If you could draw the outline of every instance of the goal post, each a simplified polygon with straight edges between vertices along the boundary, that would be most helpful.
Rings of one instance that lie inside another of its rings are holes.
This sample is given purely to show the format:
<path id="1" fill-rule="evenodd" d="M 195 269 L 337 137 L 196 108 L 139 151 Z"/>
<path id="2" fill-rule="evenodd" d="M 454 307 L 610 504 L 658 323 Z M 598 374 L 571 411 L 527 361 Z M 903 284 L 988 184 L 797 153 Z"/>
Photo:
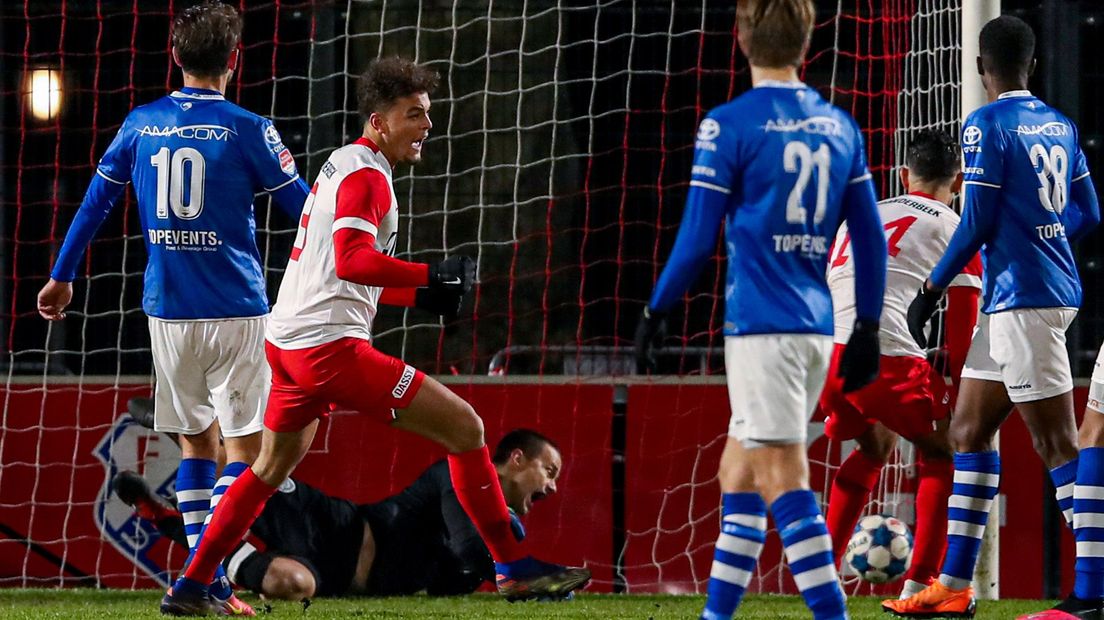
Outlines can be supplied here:
<path id="1" fill-rule="evenodd" d="M 976 58 L 980 55 L 979 38 L 981 30 L 987 22 L 999 16 L 1001 12 L 1001 0 L 972 0 L 963 2 L 961 24 L 961 76 L 962 80 L 961 95 L 961 118 L 963 122 L 970 113 L 987 103 L 986 92 L 977 71 Z M 1000 561 L 1000 527 L 1002 520 L 1002 494 L 998 493 L 997 500 L 993 502 L 975 570 L 973 586 L 978 599 L 1000 599 L 999 571 Z M 993 441 L 994 449 L 999 450 L 1000 436 L 999 431 Z M 969 191 L 967 186 L 963 191 Z"/>

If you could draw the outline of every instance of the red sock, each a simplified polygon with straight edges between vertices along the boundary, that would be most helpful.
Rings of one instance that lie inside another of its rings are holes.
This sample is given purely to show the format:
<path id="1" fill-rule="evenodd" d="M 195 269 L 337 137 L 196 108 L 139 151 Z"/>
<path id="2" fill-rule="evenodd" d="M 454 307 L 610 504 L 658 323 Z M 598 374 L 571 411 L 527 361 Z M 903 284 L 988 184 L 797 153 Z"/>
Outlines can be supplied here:
<path id="1" fill-rule="evenodd" d="M 913 559 L 910 567 L 905 577 L 925 584 L 930 578 L 938 576 L 947 544 L 947 507 L 953 484 L 953 461 L 933 460 L 925 460 L 921 457 L 918 464 L 919 483 L 915 502 L 916 518 Z"/>
<path id="2" fill-rule="evenodd" d="M 459 502 L 473 522 L 496 562 L 507 563 L 528 556 L 525 546 L 514 538 L 511 522 L 496 470 L 490 459 L 487 447 L 483 447 L 465 452 L 449 454 L 448 459 L 451 479 Z"/>
<path id="3" fill-rule="evenodd" d="M 837 565 L 841 562 L 854 529 L 878 480 L 883 464 L 858 450 L 854 450 L 841 465 L 834 479 L 829 497 L 826 520 Z"/>
<path id="4" fill-rule="evenodd" d="M 183 576 L 202 584 L 210 583 L 218 566 L 222 561 L 242 539 L 263 508 L 268 499 L 276 491 L 276 487 L 270 486 L 254 474 L 251 468 L 247 468 L 235 481 L 224 494 L 210 522 L 205 528 L 195 555 Z"/>

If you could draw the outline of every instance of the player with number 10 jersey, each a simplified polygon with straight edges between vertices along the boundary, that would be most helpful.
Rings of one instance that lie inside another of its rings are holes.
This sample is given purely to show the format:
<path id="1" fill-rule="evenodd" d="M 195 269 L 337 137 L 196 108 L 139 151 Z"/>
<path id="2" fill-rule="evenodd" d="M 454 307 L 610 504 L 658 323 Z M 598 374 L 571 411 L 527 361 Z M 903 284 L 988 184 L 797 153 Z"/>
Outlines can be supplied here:
<path id="1" fill-rule="evenodd" d="M 154 414 L 158 430 L 194 436 L 206 430 L 217 416 L 225 436 L 241 436 L 259 432 L 270 380 L 263 352 L 264 317 L 269 313 L 266 285 L 255 238 L 254 193 L 268 191 L 289 215 L 297 219 L 309 190 L 297 173 L 295 163 L 272 122 L 227 101 L 219 90 L 187 86 L 131 111 L 101 159 L 86 196 L 67 235 L 52 272 L 53 281 L 71 283 L 87 245 L 129 183 L 133 183 L 148 256 L 144 282 L 143 308 L 148 316 L 157 382 Z"/>
<path id="2" fill-rule="evenodd" d="M 238 63 L 242 18 L 234 7 L 212 0 L 205 0 L 176 14 L 171 33 L 173 61 L 182 69 L 183 88 L 130 112 L 103 156 L 62 247 L 48 283 L 37 296 L 40 315 L 58 321 L 72 297 L 72 283 L 82 254 L 127 185 L 133 182 L 147 253 L 143 307 L 148 317 L 155 379 L 154 427 L 159 431 L 179 434 L 182 457 L 175 485 L 190 547 L 195 548 L 202 528 L 232 480 L 256 457 L 271 375 L 264 356 L 264 325 L 269 306 L 255 233 L 253 198 L 256 191 L 268 191 L 293 218 L 299 215 L 308 191 L 297 172 L 293 158 L 271 122 L 225 100 L 224 91 Z M 235 597 L 225 576 L 220 570 L 209 584 L 210 604 L 222 613 L 253 616 L 253 610 Z M 227 463 L 218 474 L 220 437 Z"/>

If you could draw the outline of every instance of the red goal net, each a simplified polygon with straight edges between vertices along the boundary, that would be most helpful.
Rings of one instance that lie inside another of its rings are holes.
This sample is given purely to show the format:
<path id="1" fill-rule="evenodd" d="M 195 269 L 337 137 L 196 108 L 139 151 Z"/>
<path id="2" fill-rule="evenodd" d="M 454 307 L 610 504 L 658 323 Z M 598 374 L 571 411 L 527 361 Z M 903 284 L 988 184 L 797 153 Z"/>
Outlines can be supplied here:
<path id="1" fill-rule="evenodd" d="M 658 386 L 632 381 L 631 338 L 639 312 L 672 245 L 688 186 L 694 132 L 704 112 L 750 88 L 746 61 L 738 49 L 732 2 L 537 3 L 437 3 L 280 1 L 239 3 L 245 18 L 242 65 L 229 86 L 228 99 L 275 120 L 304 177 L 313 178 L 331 149 L 359 135 L 354 78 L 374 56 L 399 53 L 429 64 L 441 73 L 423 165 L 395 171 L 401 216 L 398 257 L 423 262 L 462 252 L 479 260 L 479 283 L 461 319 L 445 326 L 412 311 L 384 313 L 375 345 L 451 382 L 486 417 L 489 442 L 512 426 L 535 426 L 559 441 L 568 464 L 559 496 L 533 512 L 534 544 L 563 560 L 590 564 L 599 590 L 702 592 L 719 517 L 715 473 L 728 412 L 722 377 L 723 256 L 713 257 L 675 320 L 662 368 L 678 378 Z M 51 325 L 36 316 L 35 298 L 102 153 L 130 109 L 181 85 L 169 53 L 169 24 L 187 2 L 25 2 L 2 6 L 3 131 L 0 146 L 4 207 L 0 222 L 4 387 L 0 448 L 0 585 L 22 586 L 88 583 L 125 587 L 161 584 L 184 558 L 112 496 L 106 482 L 119 469 L 140 469 L 165 493 L 171 492 L 177 455 L 168 440 L 138 427 L 124 414 L 128 397 L 148 395 L 152 381 L 148 332 L 140 301 L 145 255 L 140 225 L 129 193 L 102 227 L 82 266 L 67 320 Z M 934 126 L 954 131 L 958 122 L 958 9 L 936 0 L 841 1 L 821 4 L 803 79 L 855 116 L 864 129 L 872 172 L 883 196 L 896 191 L 895 161 L 913 131 Z M 341 412 L 328 421 L 300 475 L 330 491 L 364 502 L 400 488 L 440 452 Z M 258 237 L 273 299 L 292 241 L 292 221 L 257 198 Z M 911 473 L 907 449 L 886 475 L 872 508 L 909 518 Z M 813 424 L 814 481 L 823 487 L 845 446 L 829 445 Z M 761 590 L 785 590 L 788 577 L 769 547 L 757 583 Z M 320 464 L 338 462 L 349 471 L 339 477 Z"/>

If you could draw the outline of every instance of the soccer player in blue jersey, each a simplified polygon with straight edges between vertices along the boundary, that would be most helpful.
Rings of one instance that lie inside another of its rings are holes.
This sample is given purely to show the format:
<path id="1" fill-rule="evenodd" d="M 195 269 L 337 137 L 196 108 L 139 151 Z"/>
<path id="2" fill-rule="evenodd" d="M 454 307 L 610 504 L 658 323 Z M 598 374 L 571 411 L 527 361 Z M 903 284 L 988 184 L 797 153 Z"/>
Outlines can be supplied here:
<path id="1" fill-rule="evenodd" d="M 38 311 L 47 320 L 60 320 L 72 298 L 72 286 L 82 254 L 128 184 L 133 182 L 148 255 L 143 302 L 149 321 L 156 382 L 155 425 L 159 431 L 179 433 L 183 458 L 175 486 L 190 545 L 194 549 L 204 523 L 223 492 L 257 455 L 271 374 L 264 355 L 264 323 L 270 307 L 255 237 L 254 192 L 267 191 L 292 218 L 298 218 L 309 190 L 298 174 L 292 157 L 272 123 L 223 99 L 226 85 L 237 64 L 242 21 L 235 8 L 210 0 L 182 11 L 173 21 L 173 60 L 182 68 L 184 88 L 131 111 L 103 156 L 58 255 L 49 281 L 38 295 Z M 221 612 L 254 615 L 249 606 L 236 599 L 220 571 L 210 591 L 213 603 Z M 216 484 L 216 459 L 221 429 L 228 462 Z"/>
<path id="2" fill-rule="evenodd" d="M 714 250 L 717 234 L 723 220 L 728 258 L 725 321 L 725 357 L 732 414 L 719 472 L 723 500 L 721 531 L 716 546 L 703 619 L 731 618 L 754 571 L 765 538 L 767 504 L 779 530 L 796 583 L 815 619 L 847 618 L 845 598 L 839 583 L 826 525 L 809 484 L 805 445 L 808 421 L 823 387 L 832 354 L 833 311 L 825 276 L 829 247 L 842 219 L 848 222 L 855 265 L 857 319 L 839 368 L 849 392 L 875 379 L 879 361 L 878 327 L 885 283 L 886 245 L 860 132 L 854 120 L 797 79 L 797 71 L 808 47 L 816 12 L 811 0 L 744 0 L 737 5 L 739 45 L 750 61 L 753 90 L 711 111 L 699 126 L 690 191 L 676 243 L 636 332 L 637 359 L 640 370 L 654 369 L 653 349 L 661 344 L 665 314 L 675 306 Z"/>
<path id="3" fill-rule="evenodd" d="M 1082 291 L 1070 244 L 1100 223 L 1099 205 L 1073 121 L 1027 91 L 1028 78 L 1034 68 L 1034 36 L 1028 25 L 1018 18 L 1003 15 L 987 23 L 981 31 L 978 68 L 990 102 L 967 117 L 961 137 L 966 191 L 962 220 L 945 254 L 908 310 L 910 332 L 923 344 L 923 331 L 944 289 L 980 247 L 984 263 L 984 303 L 962 373 L 962 386 L 949 432 L 955 448 L 955 474 L 948 516 L 948 545 L 940 578 L 909 600 L 883 602 L 883 608 L 902 617 L 973 616 L 977 605 L 970 585 L 989 510 L 999 488 L 1000 462 L 991 440 L 1015 403 L 1053 480 L 1059 505 L 1073 529 L 1078 544 L 1074 593 L 1054 609 L 1035 614 L 1031 618 L 1101 618 L 1104 593 L 1104 486 L 1104 416 L 1086 414 L 1078 452 L 1070 367 L 1064 334 L 1081 305 Z"/>

